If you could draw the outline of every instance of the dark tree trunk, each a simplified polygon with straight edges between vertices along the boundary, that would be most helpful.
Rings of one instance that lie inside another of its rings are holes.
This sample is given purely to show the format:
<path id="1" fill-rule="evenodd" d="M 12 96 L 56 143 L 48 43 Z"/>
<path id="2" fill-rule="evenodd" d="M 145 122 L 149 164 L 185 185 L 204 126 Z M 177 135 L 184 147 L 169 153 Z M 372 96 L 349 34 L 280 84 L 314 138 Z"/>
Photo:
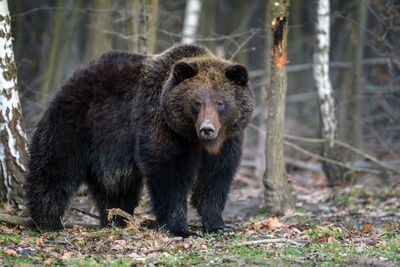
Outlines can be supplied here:
<path id="1" fill-rule="evenodd" d="M 271 86 L 268 107 L 267 132 L 266 157 L 266 164 L 267 168 L 264 180 L 265 191 L 264 196 L 264 206 L 267 212 L 278 215 L 286 214 L 292 212 L 294 208 L 294 201 L 287 178 L 286 173 L 283 145 L 283 138 L 285 111 L 285 102 L 287 86 L 287 79 L 286 66 L 287 62 L 286 51 L 286 47 L 288 23 L 289 1 L 286 0 L 274 1 L 272 9 L 272 22 L 268 25 L 272 25 L 272 36 L 273 40 L 272 44 L 271 57 L 272 70 L 271 73 Z"/>

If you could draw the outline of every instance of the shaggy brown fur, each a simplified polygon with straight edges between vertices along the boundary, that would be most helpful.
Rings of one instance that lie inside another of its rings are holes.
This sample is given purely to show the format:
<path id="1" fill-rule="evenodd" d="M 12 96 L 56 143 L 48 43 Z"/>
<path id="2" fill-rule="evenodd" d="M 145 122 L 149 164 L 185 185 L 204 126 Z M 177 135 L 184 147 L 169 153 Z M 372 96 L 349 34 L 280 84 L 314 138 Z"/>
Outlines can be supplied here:
<path id="1" fill-rule="evenodd" d="M 143 182 L 147 183 L 156 217 L 161 228 L 175 235 L 186 236 L 193 234 L 188 231 L 186 219 L 186 207 L 188 192 L 192 188 L 192 202 L 201 216 L 205 231 L 214 232 L 229 231 L 233 229 L 225 226 L 221 216 L 232 179 L 240 160 L 243 131 L 250 119 L 254 105 L 254 97 L 248 85 L 248 74 L 244 66 L 215 58 L 207 49 L 191 45 L 175 46 L 160 55 L 148 56 L 118 52 L 108 53 L 79 69 L 63 84 L 39 123 L 31 142 L 27 194 L 32 218 L 39 229 L 62 229 L 61 218 L 74 191 L 83 183 L 87 184 L 99 208 L 102 226 L 108 224 L 106 209 L 118 207 L 132 214 L 137 205 Z M 115 221 L 123 226 L 123 221 L 120 217 Z"/>

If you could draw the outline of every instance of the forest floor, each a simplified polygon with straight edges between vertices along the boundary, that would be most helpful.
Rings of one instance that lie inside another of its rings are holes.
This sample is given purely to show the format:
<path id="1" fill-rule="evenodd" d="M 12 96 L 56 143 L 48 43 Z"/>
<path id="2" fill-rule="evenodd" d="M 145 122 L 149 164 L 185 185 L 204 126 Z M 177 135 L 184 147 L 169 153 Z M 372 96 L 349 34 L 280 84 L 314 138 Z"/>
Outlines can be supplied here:
<path id="1" fill-rule="evenodd" d="M 236 234 L 228 234 L 221 236 L 207 234 L 200 238 L 174 238 L 146 226 L 154 218 L 146 212 L 148 202 L 145 197 L 134 219 L 128 222 L 128 227 L 121 229 L 117 228 L 87 229 L 79 225 L 61 232 L 39 233 L 18 226 L 11 226 L 0 223 L 0 265 L 51 265 L 96 266 L 167 265 L 177 266 L 186 265 L 224 265 L 229 266 L 246 265 L 275 266 L 280 265 L 333 266 L 337 265 L 354 266 L 400 266 L 400 177 L 378 177 L 362 176 L 355 184 L 339 187 L 329 188 L 320 175 L 304 172 L 293 175 L 292 189 L 297 201 L 296 208 L 292 214 L 278 218 L 259 215 L 247 218 L 257 211 L 260 200 L 258 187 L 239 180 L 234 185 L 227 208 L 233 212 L 224 213 L 226 217 L 236 229 Z M 65 217 L 71 219 L 80 218 L 82 222 L 93 223 L 95 220 L 74 210 Z M 201 233 L 200 227 L 196 224 L 191 224 L 191 230 Z M 0 212 L 10 213 L 4 205 Z M 193 216 L 190 221 L 196 221 Z"/>

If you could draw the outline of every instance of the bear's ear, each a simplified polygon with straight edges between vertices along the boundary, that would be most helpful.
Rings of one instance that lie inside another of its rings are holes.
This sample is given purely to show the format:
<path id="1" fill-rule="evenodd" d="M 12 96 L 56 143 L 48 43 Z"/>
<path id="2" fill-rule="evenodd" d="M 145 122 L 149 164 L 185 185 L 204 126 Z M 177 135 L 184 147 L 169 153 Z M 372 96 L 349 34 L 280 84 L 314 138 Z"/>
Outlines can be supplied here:
<path id="1" fill-rule="evenodd" d="M 248 72 L 246 67 L 240 64 L 236 64 L 228 67 L 226 71 L 226 77 L 241 86 L 245 86 L 248 82 Z"/>
<path id="2" fill-rule="evenodd" d="M 184 80 L 192 77 L 196 75 L 198 70 L 197 71 L 197 67 L 195 64 L 191 64 L 184 62 L 180 62 L 176 64 L 173 69 L 173 75 L 177 82 L 179 83 Z"/>

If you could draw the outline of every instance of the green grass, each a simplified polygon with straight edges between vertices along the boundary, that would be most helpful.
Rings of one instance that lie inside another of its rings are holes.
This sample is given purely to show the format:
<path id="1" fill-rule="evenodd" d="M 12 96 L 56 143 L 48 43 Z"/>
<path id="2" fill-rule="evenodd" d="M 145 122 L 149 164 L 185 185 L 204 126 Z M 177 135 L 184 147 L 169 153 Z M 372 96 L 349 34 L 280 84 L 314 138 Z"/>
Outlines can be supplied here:
<path id="1" fill-rule="evenodd" d="M 335 238 L 336 239 L 345 236 L 346 233 L 344 231 L 337 229 L 339 230 L 333 230 L 326 227 L 316 227 L 318 228 L 314 228 L 307 231 L 307 234 L 311 237 L 315 239 L 323 237 L 327 234 L 331 237 Z"/>
<path id="2" fill-rule="evenodd" d="M 18 243 L 20 242 L 22 238 L 21 235 L 15 234 L 4 234 L 0 235 L 0 244 L 6 246 L 12 244 Z"/>

